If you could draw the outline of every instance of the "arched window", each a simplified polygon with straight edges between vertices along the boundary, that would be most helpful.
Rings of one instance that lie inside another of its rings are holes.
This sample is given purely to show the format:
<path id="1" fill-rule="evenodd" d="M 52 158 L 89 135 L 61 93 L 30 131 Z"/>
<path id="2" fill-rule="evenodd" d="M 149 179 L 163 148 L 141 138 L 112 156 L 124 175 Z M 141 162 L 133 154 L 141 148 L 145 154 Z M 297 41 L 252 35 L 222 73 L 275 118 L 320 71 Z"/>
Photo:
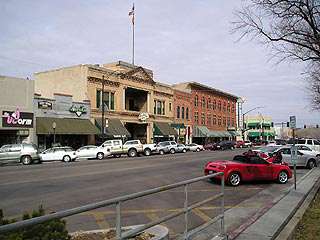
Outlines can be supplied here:
<path id="1" fill-rule="evenodd" d="M 189 110 L 187 106 L 186 111 L 186 118 L 188 121 L 189 117 Z"/>
<path id="2" fill-rule="evenodd" d="M 196 106 L 197 108 L 198 104 L 198 96 L 196 94 L 195 99 L 194 106 Z"/>
<path id="3" fill-rule="evenodd" d="M 180 107 L 178 105 L 177 110 L 177 118 L 180 118 Z"/>
<path id="4" fill-rule="evenodd" d="M 181 109 L 181 118 L 184 119 L 184 112 L 185 114 L 184 110 L 185 110 L 183 106 Z"/>

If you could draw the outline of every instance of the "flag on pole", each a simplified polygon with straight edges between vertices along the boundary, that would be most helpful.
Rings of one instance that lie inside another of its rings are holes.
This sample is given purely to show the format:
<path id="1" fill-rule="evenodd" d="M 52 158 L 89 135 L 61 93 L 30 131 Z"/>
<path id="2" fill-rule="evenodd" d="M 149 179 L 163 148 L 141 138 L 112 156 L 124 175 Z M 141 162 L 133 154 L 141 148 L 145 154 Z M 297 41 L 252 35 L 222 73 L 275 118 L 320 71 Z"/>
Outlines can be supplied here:
<path id="1" fill-rule="evenodd" d="M 129 15 L 131 18 L 132 24 L 134 24 L 134 14 L 135 16 L 134 9 L 134 3 L 133 6 L 130 12 L 129 11 Z"/>

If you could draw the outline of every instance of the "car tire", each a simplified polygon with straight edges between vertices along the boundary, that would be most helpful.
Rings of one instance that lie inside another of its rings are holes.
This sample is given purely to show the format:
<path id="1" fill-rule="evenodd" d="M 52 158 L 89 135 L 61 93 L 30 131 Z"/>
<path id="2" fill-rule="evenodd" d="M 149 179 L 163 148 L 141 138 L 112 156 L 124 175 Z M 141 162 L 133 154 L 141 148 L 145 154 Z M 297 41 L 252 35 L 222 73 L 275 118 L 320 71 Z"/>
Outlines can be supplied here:
<path id="1" fill-rule="evenodd" d="M 280 173 L 278 175 L 278 181 L 280 184 L 284 184 L 287 183 L 288 179 L 288 173 L 285 171 L 280 171 Z"/>
<path id="2" fill-rule="evenodd" d="M 30 165 L 32 162 L 32 158 L 30 156 L 26 155 L 24 156 L 22 156 L 21 159 L 21 163 L 24 165 Z"/>
<path id="3" fill-rule="evenodd" d="M 175 154 L 175 149 L 171 148 L 170 151 L 171 154 Z"/>
<path id="4" fill-rule="evenodd" d="M 121 156 L 120 154 L 114 154 L 113 157 L 118 158 L 122 157 Z"/>
<path id="5" fill-rule="evenodd" d="M 200 148 L 198 148 L 197 147 L 196 152 L 200 152 Z"/>
<path id="6" fill-rule="evenodd" d="M 134 149 L 130 149 L 128 152 L 128 156 L 131 157 L 136 157 L 137 155 L 137 151 Z"/>
<path id="7" fill-rule="evenodd" d="M 315 167 L 316 167 L 316 163 L 314 159 L 310 159 L 307 164 L 307 168 L 310 169 L 311 169 Z"/>
<path id="8" fill-rule="evenodd" d="M 239 173 L 237 172 L 233 172 L 229 174 L 227 181 L 228 185 L 235 187 L 239 185 L 241 181 L 241 178 Z"/>
<path id="9" fill-rule="evenodd" d="M 159 153 L 160 155 L 164 155 L 164 151 L 162 150 L 160 150 Z"/>
<path id="10" fill-rule="evenodd" d="M 148 148 L 147 147 L 144 151 L 144 155 L 146 156 L 150 156 L 151 154 L 151 150 Z"/>
<path id="11" fill-rule="evenodd" d="M 187 153 L 185 152 L 188 150 L 184 149 L 182 151 L 183 153 Z"/>
<path id="12" fill-rule="evenodd" d="M 62 160 L 64 162 L 70 162 L 71 161 L 71 157 L 69 155 L 65 155 Z"/>
<path id="13" fill-rule="evenodd" d="M 100 152 L 98 152 L 96 157 L 98 160 L 102 160 L 104 157 L 104 153 Z"/>

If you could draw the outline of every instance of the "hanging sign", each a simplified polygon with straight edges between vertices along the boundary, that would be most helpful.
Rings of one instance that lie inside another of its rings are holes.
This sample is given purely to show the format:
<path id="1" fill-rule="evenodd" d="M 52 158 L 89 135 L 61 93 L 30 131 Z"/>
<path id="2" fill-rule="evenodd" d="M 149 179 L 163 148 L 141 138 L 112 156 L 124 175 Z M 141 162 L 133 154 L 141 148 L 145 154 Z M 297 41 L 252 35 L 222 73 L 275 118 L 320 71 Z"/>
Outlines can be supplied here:
<path id="1" fill-rule="evenodd" d="M 79 117 L 83 114 L 87 113 L 87 111 L 85 107 L 81 105 L 82 106 L 78 106 L 72 105 L 72 107 L 68 110 L 73 113 L 74 113 Z"/>

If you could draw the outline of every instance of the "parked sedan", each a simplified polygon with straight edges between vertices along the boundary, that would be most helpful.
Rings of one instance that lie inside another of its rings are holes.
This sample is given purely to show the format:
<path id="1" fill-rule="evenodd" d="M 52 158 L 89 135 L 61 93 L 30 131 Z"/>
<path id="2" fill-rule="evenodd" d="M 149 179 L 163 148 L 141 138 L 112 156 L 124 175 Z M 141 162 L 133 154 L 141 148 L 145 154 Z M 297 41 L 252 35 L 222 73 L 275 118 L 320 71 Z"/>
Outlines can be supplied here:
<path id="1" fill-rule="evenodd" d="M 213 174 L 219 172 L 223 172 L 226 180 L 226 183 L 232 186 L 238 186 L 242 182 L 260 180 L 267 180 L 272 181 L 276 180 L 282 184 L 286 183 L 292 176 L 292 171 L 286 163 L 272 163 L 267 161 L 263 159 L 258 156 L 249 156 L 239 155 L 234 157 L 232 161 L 221 160 L 210 162 L 205 165 L 204 174 L 206 175 Z M 213 178 L 215 179 L 221 179 L 221 175 Z"/>
<path id="2" fill-rule="evenodd" d="M 55 147 L 48 149 L 43 152 L 39 154 L 41 159 L 41 161 L 59 161 L 68 162 L 73 161 L 77 158 L 76 153 L 71 147 Z"/>
<path id="3" fill-rule="evenodd" d="M 204 145 L 204 149 L 207 150 L 214 151 L 212 150 L 217 150 L 217 146 L 216 145 L 218 144 L 214 143 L 208 143 Z"/>
<path id="4" fill-rule="evenodd" d="M 183 144 L 177 144 L 176 152 L 180 152 L 185 153 L 187 151 L 187 147 Z"/>
<path id="5" fill-rule="evenodd" d="M 233 141 L 222 141 L 217 144 L 217 149 L 225 150 L 230 149 L 234 149 L 236 147 L 236 143 Z"/>
<path id="6" fill-rule="evenodd" d="M 84 146 L 76 150 L 76 155 L 77 159 L 96 159 L 101 160 L 105 157 L 110 155 L 110 149 L 99 146 L 89 145 L 88 146 Z"/>
<path id="7" fill-rule="evenodd" d="M 204 149 L 203 145 L 195 144 L 197 143 L 191 143 L 193 144 L 188 144 L 186 145 L 188 149 L 188 150 L 193 151 L 199 152 L 200 151 L 204 150 Z"/>

